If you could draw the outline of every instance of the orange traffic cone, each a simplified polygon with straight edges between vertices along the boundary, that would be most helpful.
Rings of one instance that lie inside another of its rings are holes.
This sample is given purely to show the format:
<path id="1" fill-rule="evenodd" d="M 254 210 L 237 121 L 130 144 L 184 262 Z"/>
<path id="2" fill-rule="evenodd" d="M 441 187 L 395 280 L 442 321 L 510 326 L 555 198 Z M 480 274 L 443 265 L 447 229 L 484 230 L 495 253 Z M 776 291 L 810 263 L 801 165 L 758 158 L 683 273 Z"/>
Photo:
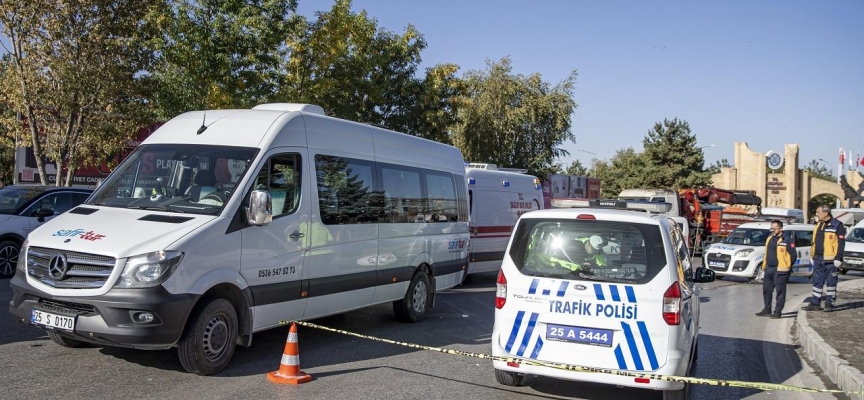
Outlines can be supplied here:
<path id="1" fill-rule="evenodd" d="M 299 384 L 311 381 L 313 376 L 307 374 L 300 370 L 299 363 L 299 356 L 296 324 L 292 323 L 290 327 L 286 344 L 280 364 L 279 370 L 268 373 L 267 377 L 271 382 L 286 384 Z"/>

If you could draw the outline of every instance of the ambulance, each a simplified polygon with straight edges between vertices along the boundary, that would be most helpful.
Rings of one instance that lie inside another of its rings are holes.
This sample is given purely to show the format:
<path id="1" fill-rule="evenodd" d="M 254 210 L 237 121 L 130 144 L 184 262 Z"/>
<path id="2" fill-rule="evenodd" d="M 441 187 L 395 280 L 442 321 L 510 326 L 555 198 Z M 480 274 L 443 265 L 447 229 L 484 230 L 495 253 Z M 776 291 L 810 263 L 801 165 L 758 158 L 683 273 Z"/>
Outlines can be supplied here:
<path id="1" fill-rule="evenodd" d="M 677 224 L 666 216 L 623 210 L 621 202 L 609 209 L 595 203 L 589 208 L 541 210 L 523 214 L 512 235 L 497 281 L 492 346 L 493 356 L 511 358 L 513 361 L 493 361 L 496 378 L 501 385 L 519 386 L 529 374 L 569 380 L 594 382 L 662 391 L 665 399 L 682 399 L 686 397 L 687 383 L 614 374 L 619 371 L 679 376 L 686 376 L 697 353 L 699 322 L 699 283 L 714 281 L 714 273 L 706 268 L 692 268 L 685 238 Z M 521 359 L 539 362 L 559 363 L 611 371 L 606 373 L 576 371 L 525 364 Z"/>
<path id="2" fill-rule="evenodd" d="M 282 321 L 314 319 L 377 304 L 391 303 L 397 320 L 420 322 L 434 304 L 435 293 L 460 284 L 467 269 L 468 205 L 464 158 L 456 147 L 373 126 L 327 116 L 319 105 L 280 103 L 259 105 L 249 109 L 194 111 L 177 116 L 160 127 L 129 155 L 84 203 L 38 227 L 24 243 L 10 284 L 13 294 L 8 311 L 21 321 L 43 329 L 56 345 L 73 348 L 91 344 L 142 349 L 176 349 L 180 363 L 189 372 L 206 376 L 226 368 L 237 346 L 251 346 L 254 333 L 283 326 Z"/>
<path id="3" fill-rule="evenodd" d="M 493 164 L 477 163 L 469 163 L 466 167 L 466 176 L 469 198 L 469 219 L 470 233 L 468 274 L 497 271 L 500 267 L 513 227 L 521 215 L 527 212 L 544 208 L 541 183 L 539 179 L 527 174 L 527 170 L 504 168 L 500 168 Z"/>

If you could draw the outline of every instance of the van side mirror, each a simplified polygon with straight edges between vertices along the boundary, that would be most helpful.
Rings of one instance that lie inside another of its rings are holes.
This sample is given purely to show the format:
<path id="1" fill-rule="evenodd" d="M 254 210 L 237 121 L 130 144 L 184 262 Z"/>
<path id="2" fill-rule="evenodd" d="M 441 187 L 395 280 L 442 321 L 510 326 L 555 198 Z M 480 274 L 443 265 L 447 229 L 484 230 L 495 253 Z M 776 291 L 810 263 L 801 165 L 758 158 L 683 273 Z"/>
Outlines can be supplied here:
<path id="1" fill-rule="evenodd" d="M 704 267 L 700 267 L 695 270 L 694 282 L 699 283 L 704 283 L 713 282 L 716 277 L 714 271 Z"/>
<path id="2" fill-rule="evenodd" d="M 247 222 L 252 225 L 261 226 L 269 225 L 272 221 L 272 198 L 268 190 L 255 190 L 250 194 L 249 205 L 246 209 Z"/>

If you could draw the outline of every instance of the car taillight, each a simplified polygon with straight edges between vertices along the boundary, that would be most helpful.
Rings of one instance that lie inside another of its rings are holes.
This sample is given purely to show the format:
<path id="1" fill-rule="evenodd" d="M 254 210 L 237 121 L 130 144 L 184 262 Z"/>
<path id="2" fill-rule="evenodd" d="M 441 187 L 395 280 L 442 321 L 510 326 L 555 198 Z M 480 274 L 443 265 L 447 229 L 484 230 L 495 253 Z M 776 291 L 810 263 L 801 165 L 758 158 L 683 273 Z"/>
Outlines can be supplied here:
<path id="1" fill-rule="evenodd" d="M 669 325 L 679 325 L 681 320 L 680 316 L 681 294 L 679 283 L 676 281 L 667 289 L 663 296 L 663 308 L 662 313 L 664 321 Z"/>
<path id="2" fill-rule="evenodd" d="M 596 220 L 596 218 L 594 215 L 588 214 L 581 214 L 576 217 L 577 220 Z"/>
<path id="3" fill-rule="evenodd" d="M 499 270 L 499 273 L 497 279 L 497 286 L 495 302 L 495 308 L 500 309 L 506 304 L 507 288 L 506 289 L 507 282 L 503 270 Z"/>

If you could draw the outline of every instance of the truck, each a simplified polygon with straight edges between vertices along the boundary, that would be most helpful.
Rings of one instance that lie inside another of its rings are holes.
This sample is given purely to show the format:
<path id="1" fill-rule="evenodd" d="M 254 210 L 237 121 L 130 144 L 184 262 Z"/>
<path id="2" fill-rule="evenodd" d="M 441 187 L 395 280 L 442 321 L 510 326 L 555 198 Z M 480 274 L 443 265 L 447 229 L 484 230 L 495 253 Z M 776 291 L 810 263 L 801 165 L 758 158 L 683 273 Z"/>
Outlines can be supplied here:
<path id="1" fill-rule="evenodd" d="M 704 188 L 687 188 L 676 191 L 669 189 L 625 189 L 617 196 L 621 200 L 638 200 L 669 203 L 673 206 L 665 214 L 669 216 L 685 218 L 690 227 L 690 241 L 691 249 L 695 252 L 701 251 L 702 247 L 708 244 L 720 241 L 741 224 L 755 221 L 761 209 L 761 198 L 752 191 L 744 191 L 730 190 L 711 187 Z"/>

